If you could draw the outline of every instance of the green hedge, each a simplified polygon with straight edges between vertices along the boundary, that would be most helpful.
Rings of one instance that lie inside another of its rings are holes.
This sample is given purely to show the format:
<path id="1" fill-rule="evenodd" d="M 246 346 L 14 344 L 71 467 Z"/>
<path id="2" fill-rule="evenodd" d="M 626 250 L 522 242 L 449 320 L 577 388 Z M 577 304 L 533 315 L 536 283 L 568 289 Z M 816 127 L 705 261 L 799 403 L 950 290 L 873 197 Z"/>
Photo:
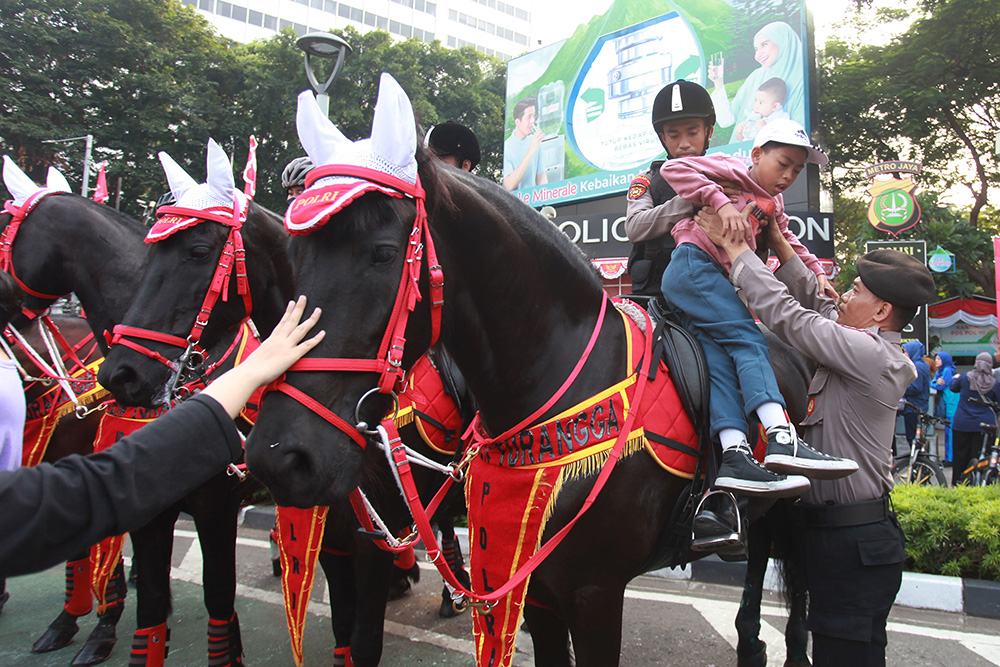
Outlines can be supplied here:
<path id="1" fill-rule="evenodd" d="M 908 556 L 907 570 L 925 573 L 1000 581 L 1000 486 L 991 486 L 986 488 L 961 486 L 953 488 L 910 485 L 899 485 L 892 491 L 892 501 L 907 538 L 906 549 Z"/>

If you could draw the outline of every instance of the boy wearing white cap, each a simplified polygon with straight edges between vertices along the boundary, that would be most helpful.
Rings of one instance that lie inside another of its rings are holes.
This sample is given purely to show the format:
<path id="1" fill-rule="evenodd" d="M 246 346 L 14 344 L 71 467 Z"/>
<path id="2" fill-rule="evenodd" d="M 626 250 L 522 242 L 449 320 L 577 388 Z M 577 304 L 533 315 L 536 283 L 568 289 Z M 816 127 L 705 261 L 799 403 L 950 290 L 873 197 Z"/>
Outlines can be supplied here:
<path id="1" fill-rule="evenodd" d="M 708 361 L 711 390 L 710 411 L 712 435 L 722 444 L 723 456 L 715 486 L 737 493 L 785 497 L 799 495 L 810 487 L 805 476 L 823 479 L 843 477 L 858 469 L 854 461 L 823 455 L 798 439 L 785 413 L 784 406 L 769 359 L 767 343 L 728 279 L 731 264 L 727 254 L 714 244 L 692 217 L 678 222 L 671 231 L 678 245 L 664 274 L 661 287 L 665 299 L 673 314 L 701 343 Z M 663 163 L 660 173 L 678 195 L 698 208 L 710 205 L 718 211 L 728 235 L 742 236 L 755 251 L 757 234 L 766 224 L 776 224 L 807 267 L 816 274 L 822 289 L 828 288 L 824 274 L 818 261 L 789 230 L 781 193 L 789 187 L 808 162 L 826 165 L 827 157 L 812 145 L 803 127 L 792 120 L 780 120 L 763 127 L 755 139 L 749 170 L 743 159 L 720 155 L 675 159 Z M 763 467 L 757 463 L 747 442 L 748 426 L 746 416 L 755 414 L 766 429 L 769 444 Z M 741 191 L 735 203 L 723 191 L 718 181 L 736 182 Z"/>

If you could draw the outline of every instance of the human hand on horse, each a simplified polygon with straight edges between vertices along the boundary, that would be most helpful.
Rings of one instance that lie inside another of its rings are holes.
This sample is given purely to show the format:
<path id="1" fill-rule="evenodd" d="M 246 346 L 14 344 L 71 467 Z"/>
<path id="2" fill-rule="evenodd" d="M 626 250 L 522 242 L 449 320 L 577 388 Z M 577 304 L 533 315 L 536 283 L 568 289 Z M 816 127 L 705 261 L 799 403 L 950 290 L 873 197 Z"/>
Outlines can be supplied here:
<path id="1" fill-rule="evenodd" d="M 308 318 L 303 321 L 302 316 L 306 306 L 306 296 L 300 296 L 297 301 L 290 301 L 283 316 L 270 335 L 244 362 L 224 374 L 208 386 L 203 393 L 216 399 L 234 419 L 257 388 L 274 380 L 321 341 L 325 335 L 325 331 L 321 330 L 309 339 L 304 338 L 318 321 L 322 310 L 316 308 Z"/>

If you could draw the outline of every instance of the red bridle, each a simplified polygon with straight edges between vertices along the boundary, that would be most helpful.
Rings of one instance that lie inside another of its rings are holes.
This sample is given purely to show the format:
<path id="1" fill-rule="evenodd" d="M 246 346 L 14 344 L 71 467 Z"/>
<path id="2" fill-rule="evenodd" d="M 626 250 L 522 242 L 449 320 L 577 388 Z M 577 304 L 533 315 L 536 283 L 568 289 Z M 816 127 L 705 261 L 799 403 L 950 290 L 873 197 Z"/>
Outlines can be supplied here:
<path id="1" fill-rule="evenodd" d="M 0 237 L 0 270 L 8 272 L 26 294 L 47 300 L 54 300 L 66 295 L 53 295 L 42 293 L 32 289 L 16 276 L 12 260 L 12 252 L 13 244 L 20 226 L 27 216 L 44 197 L 60 192 L 43 188 L 30 195 L 19 207 L 9 200 L 4 203 L 3 207 L 4 211 L 12 216 L 11 222 L 7 226 Z"/>
<path id="2" fill-rule="evenodd" d="M 377 353 L 373 359 L 323 358 L 302 358 L 289 368 L 288 372 L 344 371 L 377 373 L 379 377 L 375 389 L 378 393 L 393 394 L 395 389 L 404 387 L 405 377 L 402 361 L 405 345 L 405 332 L 409 316 L 423 296 L 420 292 L 419 281 L 426 249 L 430 289 L 431 331 L 431 346 L 439 339 L 443 298 L 443 273 L 438 261 L 427 221 L 425 206 L 425 194 L 418 177 L 415 185 L 376 170 L 350 165 L 327 165 L 312 169 L 306 176 L 306 188 L 310 187 L 317 179 L 329 176 L 348 176 L 389 188 L 398 193 L 398 197 L 409 196 L 416 201 L 416 213 L 409 237 L 404 265 L 393 308 Z M 364 450 L 367 440 L 358 426 L 350 424 L 304 392 L 290 385 L 281 377 L 268 388 L 288 395 L 346 434 Z"/>
<path id="3" fill-rule="evenodd" d="M 158 211 L 158 223 L 146 238 L 147 243 L 157 242 L 175 232 L 209 220 L 219 223 L 229 228 L 229 233 L 209 287 L 191 330 L 186 338 L 137 327 L 116 325 L 111 336 L 105 333 L 109 345 L 121 344 L 165 365 L 178 375 L 187 368 L 193 368 L 204 359 L 206 352 L 199 344 L 202 333 L 208 324 L 211 313 L 220 297 L 223 302 L 228 301 L 231 278 L 234 274 L 238 292 L 243 298 L 248 318 L 251 314 L 252 304 L 245 262 L 245 251 L 240 230 L 246 219 L 248 206 L 241 209 L 235 200 L 232 209 L 225 207 L 214 207 L 202 210 L 173 206 L 163 206 Z M 142 339 L 166 344 L 185 350 L 176 362 L 129 338 Z M 168 231 L 157 235 L 152 232 L 162 225 Z"/>

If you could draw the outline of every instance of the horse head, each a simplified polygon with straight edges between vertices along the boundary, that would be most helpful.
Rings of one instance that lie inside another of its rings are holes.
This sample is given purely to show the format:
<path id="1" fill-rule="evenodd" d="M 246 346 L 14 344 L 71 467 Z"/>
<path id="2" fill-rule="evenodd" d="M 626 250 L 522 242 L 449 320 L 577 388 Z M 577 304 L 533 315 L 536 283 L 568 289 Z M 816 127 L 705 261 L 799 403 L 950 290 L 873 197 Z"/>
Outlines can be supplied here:
<path id="1" fill-rule="evenodd" d="M 32 310 L 43 311 L 56 299 L 72 292 L 76 294 L 87 312 L 88 320 L 103 347 L 105 343 L 100 334 L 123 316 L 131 296 L 132 282 L 141 269 L 145 253 L 142 242 L 143 227 L 139 222 L 113 208 L 71 193 L 65 178 L 55 168 L 49 167 L 46 186 L 37 186 L 8 156 L 4 156 L 3 180 L 14 199 L 5 203 L 0 219 L 3 240 L 0 244 L 0 264 L 13 275 L 27 295 L 25 306 Z"/>
<path id="2" fill-rule="evenodd" d="M 276 215 L 248 200 L 235 186 L 230 161 L 221 147 L 210 139 L 207 153 L 208 181 L 200 185 L 164 152 L 159 155 L 177 204 L 159 208 L 157 221 L 145 237 L 148 249 L 147 267 L 140 283 L 134 288 L 134 301 L 115 331 L 115 343 L 100 370 L 99 379 L 123 404 L 155 405 L 166 400 L 174 369 L 162 360 L 175 361 L 192 341 L 205 350 L 218 346 L 226 337 L 233 338 L 235 328 L 250 315 L 261 331 L 269 332 L 280 317 L 286 299 L 292 295 L 291 268 L 284 248 L 288 237 Z"/>
<path id="3" fill-rule="evenodd" d="M 248 467 L 269 487 L 279 503 L 304 506 L 333 503 L 355 488 L 379 455 L 363 447 L 369 432 L 394 405 L 390 391 L 434 340 L 434 332 L 455 359 L 483 411 L 483 422 L 497 429 L 512 425 L 550 397 L 572 368 L 592 329 L 602 295 L 600 279 L 587 261 L 555 227 L 497 185 L 444 165 L 417 148 L 414 118 L 408 98 L 391 77 L 383 73 L 370 138 L 352 143 L 322 114 L 310 93 L 300 94 L 297 121 L 300 139 L 316 168 L 307 176 L 307 188 L 285 213 L 297 290 L 324 310 L 318 326 L 328 332 L 323 342 L 290 370 L 278 391 L 269 392 L 247 446 Z M 543 332 L 557 324 L 569 331 L 565 350 L 524 342 L 525 327 Z M 404 330 L 397 331 L 397 316 L 412 309 Z M 437 264 L 444 268 L 444 287 L 435 288 L 440 281 Z M 528 295 L 529 304 L 517 302 L 517 293 Z"/>

